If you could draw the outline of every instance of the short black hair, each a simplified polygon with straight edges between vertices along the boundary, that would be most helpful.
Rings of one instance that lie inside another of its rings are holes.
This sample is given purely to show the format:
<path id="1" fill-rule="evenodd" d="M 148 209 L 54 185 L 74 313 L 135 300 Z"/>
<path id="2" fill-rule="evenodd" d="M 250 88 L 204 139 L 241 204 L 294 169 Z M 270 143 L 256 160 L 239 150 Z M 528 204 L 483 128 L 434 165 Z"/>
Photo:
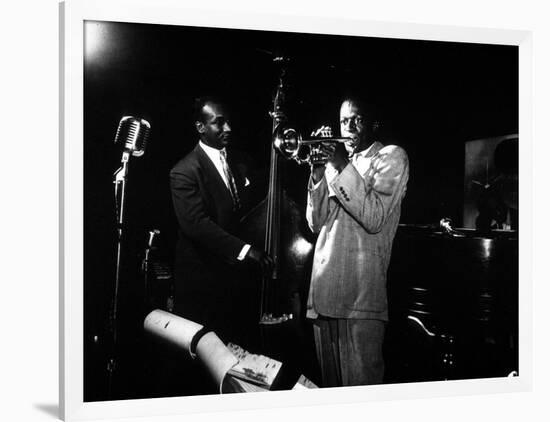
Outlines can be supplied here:
<path id="1" fill-rule="evenodd" d="M 370 117 L 374 117 L 375 113 L 375 107 L 373 103 L 369 103 L 365 102 L 362 98 L 351 96 L 345 96 L 340 103 L 340 108 L 344 102 L 349 102 L 354 104 L 362 113 L 366 114 Z"/>
<path id="2" fill-rule="evenodd" d="M 203 109 L 205 105 L 209 103 L 223 105 L 224 103 L 218 98 L 214 96 L 207 95 L 207 96 L 198 97 L 194 99 L 193 110 L 193 122 L 204 122 L 204 116 Z"/>

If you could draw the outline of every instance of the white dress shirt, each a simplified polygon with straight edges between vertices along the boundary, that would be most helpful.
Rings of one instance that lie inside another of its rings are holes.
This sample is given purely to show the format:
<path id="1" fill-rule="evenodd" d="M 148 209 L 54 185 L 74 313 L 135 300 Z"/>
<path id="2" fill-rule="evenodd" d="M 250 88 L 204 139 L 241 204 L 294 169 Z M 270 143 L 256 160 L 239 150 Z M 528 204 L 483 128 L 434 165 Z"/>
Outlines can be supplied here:
<path id="1" fill-rule="evenodd" d="M 230 190 L 230 186 L 223 169 L 221 160 L 220 155 L 221 150 L 211 147 L 207 145 L 201 141 L 199 141 L 199 145 L 204 151 L 212 162 L 218 171 L 228 190 Z M 238 260 L 242 261 L 245 257 L 249 250 L 251 246 L 247 243 L 241 250 L 237 258 Z"/>
<path id="2" fill-rule="evenodd" d="M 227 188 L 230 189 L 229 182 L 226 177 L 222 166 L 222 162 L 220 156 L 220 150 L 214 148 L 207 145 L 201 141 L 199 141 L 199 145 L 205 152 L 215 166 L 223 180 Z M 225 150 L 225 148 L 222 149 Z"/>

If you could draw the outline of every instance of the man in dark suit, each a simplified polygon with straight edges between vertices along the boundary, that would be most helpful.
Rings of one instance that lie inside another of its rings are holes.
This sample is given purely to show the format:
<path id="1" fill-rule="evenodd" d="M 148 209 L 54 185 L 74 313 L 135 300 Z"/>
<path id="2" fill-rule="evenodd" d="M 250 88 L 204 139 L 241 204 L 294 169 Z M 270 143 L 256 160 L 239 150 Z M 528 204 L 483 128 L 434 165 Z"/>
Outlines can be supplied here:
<path id="1" fill-rule="evenodd" d="M 224 342 L 232 341 L 245 346 L 251 331 L 246 327 L 258 323 L 258 299 L 254 294 L 256 286 L 242 275 L 247 265 L 258 266 L 264 271 L 269 271 L 273 262 L 267 254 L 247 244 L 236 235 L 237 225 L 247 207 L 249 184 L 246 167 L 243 160 L 230 148 L 231 130 L 227 109 L 217 100 L 210 97 L 196 100 L 194 119 L 199 141 L 193 150 L 173 167 L 170 173 L 171 189 L 174 208 L 179 225 L 179 237 L 176 250 L 175 269 L 175 313 L 203 325 L 216 332 Z"/>

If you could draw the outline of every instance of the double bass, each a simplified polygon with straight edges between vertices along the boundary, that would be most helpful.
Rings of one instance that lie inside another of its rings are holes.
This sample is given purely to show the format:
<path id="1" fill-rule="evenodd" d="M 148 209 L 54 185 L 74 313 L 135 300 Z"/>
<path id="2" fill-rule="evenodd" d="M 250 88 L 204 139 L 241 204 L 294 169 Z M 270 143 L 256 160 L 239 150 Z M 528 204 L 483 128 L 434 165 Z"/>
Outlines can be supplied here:
<path id="1" fill-rule="evenodd" d="M 305 302 L 309 286 L 314 238 L 305 221 L 305 207 L 301 210 L 296 203 L 286 193 L 282 185 L 282 174 L 281 157 L 271 141 L 269 184 L 267 196 L 241 220 L 241 238 L 264 250 L 272 257 L 274 264 L 272 274 L 261 275 L 258 312 L 260 342 L 261 352 L 281 361 L 302 367 L 305 360 L 313 360 L 307 357 L 312 347 L 311 335 L 305 327 Z M 284 110 L 286 102 L 285 84 L 286 68 L 282 59 L 277 59 L 282 63 L 281 72 L 273 103 L 273 109 L 270 113 L 272 120 L 272 132 L 273 138 L 287 120 Z"/>

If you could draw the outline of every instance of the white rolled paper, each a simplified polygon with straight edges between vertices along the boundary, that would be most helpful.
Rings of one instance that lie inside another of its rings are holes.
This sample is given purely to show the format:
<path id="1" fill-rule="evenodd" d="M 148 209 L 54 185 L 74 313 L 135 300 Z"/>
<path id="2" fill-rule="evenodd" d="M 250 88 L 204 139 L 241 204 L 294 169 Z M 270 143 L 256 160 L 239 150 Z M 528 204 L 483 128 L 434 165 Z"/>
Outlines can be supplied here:
<path id="1" fill-rule="evenodd" d="M 194 336 L 203 326 L 194 322 L 165 311 L 157 309 L 148 314 L 144 322 L 144 327 L 145 331 L 190 353 L 190 346 Z M 222 383 L 228 371 L 238 363 L 238 360 L 224 344 L 214 332 L 208 332 L 199 340 L 196 346 L 196 354 L 201 362 L 205 366 L 221 392 Z"/>
<path id="2" fill-rule="evenodd" d="M 194 322 L 162 310 L 156 309 L 147 315 L 144 322 L 144 327 L 145 331 L 182 348 L 189 353 L 191 342 L 194 336 L 203 326 Z"/>
<path id="3" fill-rule="evenodd" d="M 199 341 L 196 348 L 196 353 L 199 359 L 206 367 L 218 386 L 218 391 L 222 394 L 222 386 L 224 378 L 229 370 L 238 364 L 238 360 L 225 345 L 214 332 L 207 332 Z"/>

